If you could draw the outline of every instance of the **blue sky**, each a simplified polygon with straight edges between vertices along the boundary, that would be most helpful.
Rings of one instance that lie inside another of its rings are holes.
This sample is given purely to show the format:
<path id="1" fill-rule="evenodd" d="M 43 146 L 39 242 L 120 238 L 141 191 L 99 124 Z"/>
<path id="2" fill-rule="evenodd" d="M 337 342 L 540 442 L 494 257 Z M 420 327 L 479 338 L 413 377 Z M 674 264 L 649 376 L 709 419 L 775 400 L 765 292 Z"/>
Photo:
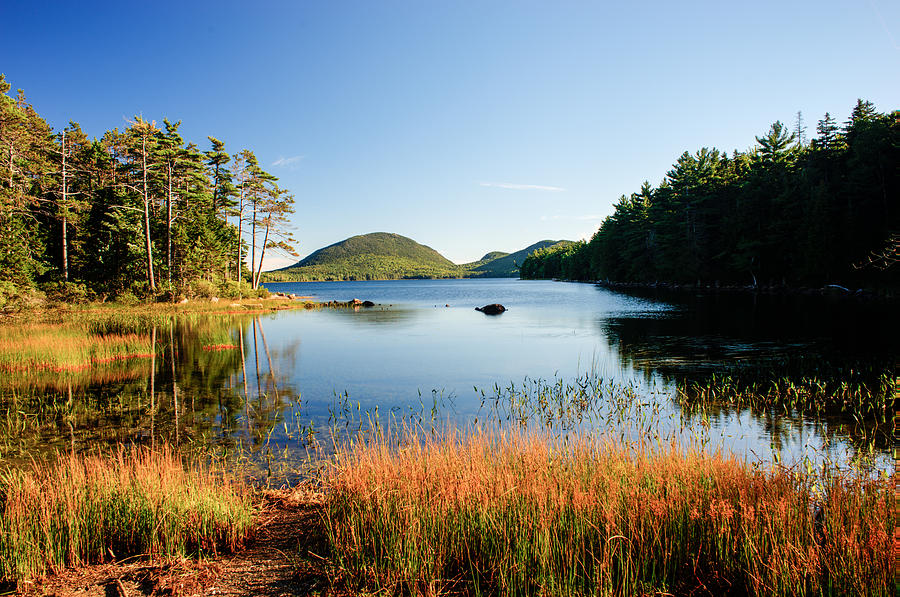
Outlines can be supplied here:
<path id="1" fill-rule="evenodd" d="M 515 251 L 540 239 L 589 238 L 620 195 L 636 191 L 645 179 L 656 185 L 682 151 L 710 147 L 745 150 L 777 119 L 792 125 L 801 110 L 811 135 L 826 111 L 844 122 L 858 97 L 872 101 L 882 111 L 900 109 L 900 4 L 897 0 L 709 2 L 356 1 L 56 2 L 0 0 L 0 69 L 56 130 L 73 119 L 94 137 L 138 114 L 153 120 L 182 120 L 182 135 L 207 150 L 207 134 L 222 139 L 232 154 L 246 147 L 297 196 L 294 232 L 302 255 L 355 234 L 378 231 L 397 232 L 430 246 L 457 262 L 474 261 L 490 250 Z"/>

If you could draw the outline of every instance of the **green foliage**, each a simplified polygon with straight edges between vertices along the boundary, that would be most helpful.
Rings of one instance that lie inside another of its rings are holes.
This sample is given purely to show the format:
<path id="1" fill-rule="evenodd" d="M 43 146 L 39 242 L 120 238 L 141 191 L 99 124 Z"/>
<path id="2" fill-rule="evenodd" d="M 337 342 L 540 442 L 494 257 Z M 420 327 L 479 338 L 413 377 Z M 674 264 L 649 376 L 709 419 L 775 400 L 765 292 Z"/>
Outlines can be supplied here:
<path id="1" fill-rule="evenodd" d="M 234 258 L 249 235 L 253 256 L 261 243 L 260 263 L 266 250 L 291 253 L 291 239 L 285 231 L 286 216 L 293 211 L 293 196 L 275 186 L 276 179 L 254 164 L 251 188 L 243 189 L 245 202 L 236 211 L 234 176 L 227 166 L 231 160 L 221 140 L 209 137 L 213 149 L 205 153 L 179 135 L 180 122 L 163 121 L 162 126 L 137 116 L 124 130 L 110 129 L 99 139 L 90 140 L 74 121 L 56 135 L 20 94 L 9 97 L 10 86 L 0 74 L 0 129 L 4 138 L 0 152 L 0 281 L 9 281 L 21 288 L 47 283 L 53 300 L 76 302 L 98 296 L 132 295 L 142 299 L 156 299 L 161 288 L 171 297 L 186 295 L 194 282 L 202 279 L 217 287 L 240 274 Z"/>
<path id="2" fill-rule="evenodd" d="M 900 112 L 880 114 L 871 103 L 860 100 L 842 129 L 828 113 L 817 125 L 819 137 L 805 146 L 779 121 L 749 150 L 729 156 L 714 149 L 682 154 L 657 189 L 644 182 L 640 192 L 621 197 L 590 242 L 569 253 L 542 252 L 523 265 L 522 277 L 582 279 L 627 282 L 719 283 L 742 286 L 868 286 L 894 290 L 898 285 L 898 231 L 900 227 L 900 127 Z"/>
<path id="3" fill-rule="evenodd" d="M 192 282 L 190 289 L 193 296 L 203 298 L 211 298 L 217 295 L 217 290 L 215 285 L 207 280 L 200 279 Z"/>
<path id="4" fill-rule="evenodd" d="M 96 298 L 94 294 L 84 283 L 68 282 L 55 282 L 40 285 L 40 289 L 44 291 L 48 299 L 58 302 L 65 303 L 79 304 L 88 302 Z"/>
<path id="5" fill-rule="evenodd" d="M 20 295 L 20 290 L 13 282 L 9 281 L 0 280 L 0 310 L 5 310 L 11 307 L 17 300 Z"/>
<path id="6" fill-rule="evenodd" d="M 555 278 L 571 280 L 577 279 L 581 270 L 581 264 L 580 260 L 583 256 L 584 242 L 561 241 L 561 242 L 538 249 L 528 255 L 521 267 L 520 275 L 522 279 L 540 279 Z"/>

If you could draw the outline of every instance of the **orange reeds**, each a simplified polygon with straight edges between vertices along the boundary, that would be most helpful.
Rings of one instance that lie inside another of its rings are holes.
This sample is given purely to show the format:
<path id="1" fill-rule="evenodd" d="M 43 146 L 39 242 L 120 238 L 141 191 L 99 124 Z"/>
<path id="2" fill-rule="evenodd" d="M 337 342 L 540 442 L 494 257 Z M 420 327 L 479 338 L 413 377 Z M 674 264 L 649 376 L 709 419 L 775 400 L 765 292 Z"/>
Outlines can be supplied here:
<path id="1" fill-rule="evenodd" d="M 17 372 L 51 371 L 58 372 L 75 371 L 128 358 L 148 358 L 152 356 L 151 339 L 148 334 L 128 333 L 94 333 L 84 326 L 73 324 L 50 325 L 46 324 L 24 324 L 15 326 L 0 326 L 0 371 Z"/>
<path id="2" fill-rule="evenodd" d="M 617 595 L 728 589 L 753 594 L 844 594 L 865 586 L 870 595 L 890 593 L 889 483 L 848 474 L 832 476 L 826 485 L 782 469 L 761 470 L 724 456 L 667 444 L 621 445 L 612 440 L 583 435 L 562 440 L 521 432 L 461 432 L 450 430 L 434 436 L 409 433 L 367 436 L 339 453 L 327 481 L 326 528 L 338 564 L 355 582 L 415 593 L 476 593 L 536 595 L 604 594 Z"/>
<path id="3" fill-rule="evenodd" d="M 29 471 L 10 469 L 0 472 L 0 579 L 17 583 L 63 567 L 141 554 L 166 558 L 195 553 L 214 553 L 219 549 L 232 549 L 241 543 L 251 523 L 249 499 L 243 487 L 219 471 L 214 473 L 196 466 L 188 467 L 171 451 L 153 452 L 144 449 L 120 450 L 111 457 L 87 457 L 67 455 L 50 464 L 33 464 Z"/>

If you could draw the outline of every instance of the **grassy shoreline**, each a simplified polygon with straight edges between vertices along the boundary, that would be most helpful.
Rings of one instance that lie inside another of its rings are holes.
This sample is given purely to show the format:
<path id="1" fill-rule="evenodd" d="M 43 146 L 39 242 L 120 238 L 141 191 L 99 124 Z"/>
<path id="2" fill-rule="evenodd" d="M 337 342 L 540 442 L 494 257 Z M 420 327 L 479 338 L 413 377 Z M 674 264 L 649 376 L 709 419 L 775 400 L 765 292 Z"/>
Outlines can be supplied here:
<path id="1" fill-rule="evenodd" d="M 76 316 L 97 317 L 119 315 L 154 317 L 177 315 L 224 315 L 265 313 L 283 310 L 313 308 L 318 304 L 303 297 L 293 299 L 277 293 L 266 297 L 234 299 L 199 298 L 182 302 L 159 302 L 155 301 L 139 302 L 104 302 L 50 303 L 14 311 L 0 311 L 0 325 L 4 322 L 51 322 Z"/>
<path id="2" fill-rule="evenodd" d="M 600 436 L 583 436 L 562 442 L 536 432 L 447 432 L 437 433 L 369 434 L 342 449 L 321 469 L 312 528 L 296 528 L 297 534 L 322 534 L 329 551 L 315 555 L 326 593 L 385 592 L 392 594 L 600 595 L 730 593 L 754 595 L 890 595 L 896 590 L 891 558 L 892 530 L 896 523 L 892 479 L 870 477 L 847 470 L 800 471 L 754 466 L 727 456 L 650 441 L 622 445 Z M 185 462 L 166 449 L 156 452 L 137 449 L 103 457 L 63 455 L 55 462 L 0 474 L 0 582 L 22 583 L 68 567 L 137 556 L 163 560 L 201 554 L 211 557 L 240 548 L 253 531 L 253 503 L 260 494 L 235 475 Z M 308 556 L 297 553 L 284 556 L 302 569 Z"/>
<path id="3" fill-rule="evenodd" d="M 195 464 L 187 464 L 168 448 L 155 452 L 139 448 L 128 450 L 120 448 L 116 454 L 104 457 L 69 454 L 45 464 L 34 463 L 26 470 L 10 468 L 0 472 L 0 582 L 22 583 L 65 568 L 141 555 L 164 559 L 232 551 L 240 546 L 251 530 L 251 508 L 246 487 L 223 471 L 214 471 Z"/>

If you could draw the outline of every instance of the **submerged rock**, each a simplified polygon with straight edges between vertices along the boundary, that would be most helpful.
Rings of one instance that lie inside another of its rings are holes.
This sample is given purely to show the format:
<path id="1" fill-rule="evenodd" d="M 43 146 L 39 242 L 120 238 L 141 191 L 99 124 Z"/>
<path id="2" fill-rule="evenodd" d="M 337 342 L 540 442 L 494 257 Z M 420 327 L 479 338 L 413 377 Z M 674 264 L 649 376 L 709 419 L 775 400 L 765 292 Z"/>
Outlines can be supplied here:
<path id="1" fill-rule="evenodd" d="M 476 307 L 475 310 L 484 313 L 488 315 L 497 315 L 502 313 L 508 310 L 501 304 L 490 304 L 483 307 Z"/>

